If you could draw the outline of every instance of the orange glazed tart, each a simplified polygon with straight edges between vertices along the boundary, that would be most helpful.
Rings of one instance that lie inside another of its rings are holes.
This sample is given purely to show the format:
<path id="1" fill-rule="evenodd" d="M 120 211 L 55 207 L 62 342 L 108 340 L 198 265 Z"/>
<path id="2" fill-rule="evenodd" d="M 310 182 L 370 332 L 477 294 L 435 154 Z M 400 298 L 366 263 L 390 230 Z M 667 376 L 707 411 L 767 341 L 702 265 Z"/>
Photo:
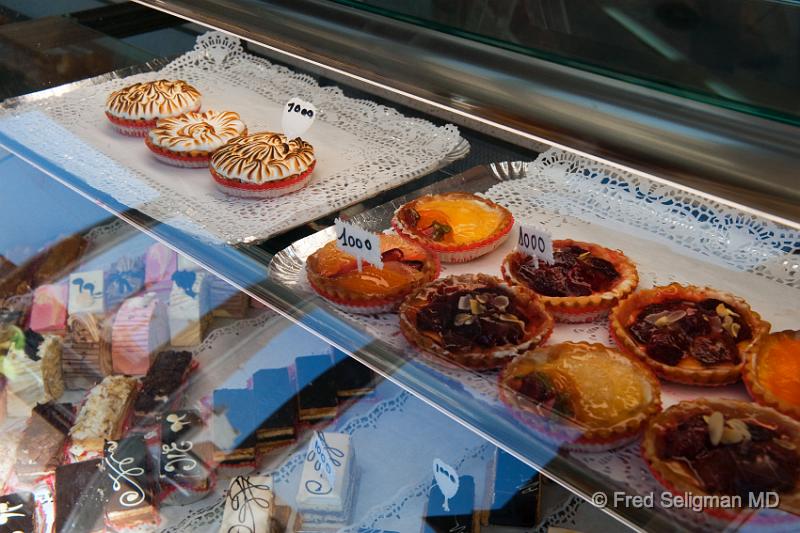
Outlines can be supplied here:
<path id="1" fill-rule="evenodd" d="M 247 129 L 237 113 L 229 111 L 219 112 L 207 110 L 203 112 L 189 112 L 176 117 L 158 119 L 154 128 L 149 131 L 145 137 L 145 143 L 159 161 L 175 166 L 193 168 L 207 167 L 210 155 L 230 140 L 246 133 Z"/>
<path id="2" fill-rule="evenodd" d="M 158 119 L 178 116 L 188 112 L 199 111 L 201 103 L 201 95 L 193 86 L 182 80 L 162 80 L 138 83 L 125 87 L 110 94 L 106 102 L 106 115 L 116 130 L 120 133 L 131 136 L 145 136 L 149 130 L 155 127 Z"/>
<path id="3" fill-rule="evenodd" d="M 639 435 L 648 419 L 660 411 L 661 406 L 659 381 L 648 367 L 637 359 L 601 344 L 564 342 L 560 344 L 541 347 L 518 356 L 503 369 L 500 379 L 500 397 L 522 421 L 546 434 L 557 444 L 583 451 L 598 451 L 611 449 L 628 443 Z"/>
<path id="4" fill-rule="evenodd" d="M 341 309 L 353 313 L 368 314 L 392 311 L 402 299 L 414 290 L 437 277 L 441 268 L 435 255 L 421 247 L 397 236 L 382 234 L 380 238 L 384 269 L 379 269 L 368 263 L 363 263 L 362 271 L 359 273 L 356 259 L 338 248 L 335 240 L 330 242 L 315 252 L 307 259 L 306 268 L 308 280 L 315 291 Z"/>
<path id="5" fill-rule="evenodd" d="M 500 367 L 514 356 L 545 341 L 552 331 L 553 320 L 535 294 L 524 287 L 510 286 L 498 278 L 482 274 L 465 274 L 437 280 L 417 290 L 406 298 L 400 308 L 400 328 L 407 340 L 422 350 L 444 361 L 478 369 L 492 369 Z"/>
<path id="6" fill-rule="evenodd" d="M 765 337 L 758 350 L 752 352 L 745 363 L 743 377 L 749 393 L 758 403 L 772 407 L 800 421 L 800 331 L 781 331 Z"/>
<path id="7" fill-rule="evenodd" d="M 747 402 L 719 399 L 701 399 L 681 402 L 656 416 L 646 428 L 642 444 L 642 455 L 655 477 L 672 492 L 679 495 L 689 493 L 696 495 L 739 496 L 742 504 L 726 510 L 714 507 L 706 510 L 710 514 L 730 520 L 735 518 L 736 511 L 748 506 L 749 493 L 777 492 L 780 499 L 780 508 L 793 513 L 800 513 L 800 423 L 770 408 Z"/>
<path id="8" fill-rule="evenodd" d="M 440 260 L 445 263 L 457 263 L 466 262 L 488 253 L 495 249 L 507 239 L 514 222 L 511 212 L 488 199 L 472 194 L 459 192 L 422 196 L 403 205 L 396 211 L 391 224 L 399 234 L 421 244 L 438 254 Z"/>
<path id="9" fill-rule="evenodd" d="M 539 260 L 538 268 L 533 258 L 519 251 L 512 252 L 505 257 L 501 267 L 502 274 L 506 281 L 523 285 L 540 295 L 545 305 L 558 322 L 588 322 L 604 317 L 615 304 L 634 290 L 638 284 L 638 275 L 635 265 L 620 251 L 612 250 L 595 244 L 566 239 L 553 241 L 554 264 L 549 264 Z"/>
<path id="10" fill-rule="evenodd" d="M 308 184 L 316 162 L 313 146 L 300 138 L 288 139 L 283 133 L 261 132 L 236 137 L 214 152 L 210 160 L 210 172 L 219 189 L 228 194 L 245 197 L 269 198 L 276 197 L 300 190 Z"/>
<path id="11" fill-rule="evenodd" d="M 733 383 L 739 380 L 746 359 L 758 346 L 770 327 L 742 298 L 714 289 L 673 284 L 634 293 L 616 306 L 610 313 L 610 333 L 622 350 L 640 357 L 660 376 L 668 380 L 692 385 L 713 386 Z"/>

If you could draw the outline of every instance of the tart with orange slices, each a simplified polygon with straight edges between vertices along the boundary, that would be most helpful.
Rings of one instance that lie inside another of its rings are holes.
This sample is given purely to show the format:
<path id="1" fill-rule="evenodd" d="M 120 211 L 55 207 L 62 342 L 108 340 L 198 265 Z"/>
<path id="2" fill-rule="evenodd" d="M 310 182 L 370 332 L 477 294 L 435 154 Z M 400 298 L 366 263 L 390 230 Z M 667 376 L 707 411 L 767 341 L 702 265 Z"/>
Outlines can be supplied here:
<path id="1" fill-rule="evenodd" d="M 596 244 L 565 239 L 553 241 L 553 264 L 537 261 L 520 251 L 513 251 L 504 258 L 501 268 L 504 279 L 511 283 L 522 284 L 540 295 L 547 308 L 558 322 L 588 322 L 604 317 L 615 304 L 634 290 L 638 284 L 638 275 L 636 267 L 621 251 L 609 249 Z"/>
<path id="2" fill-rule="evenodd" d="M 622 350 L 641 358 L 662 378 L 684 384 L 712 386 L 733 383 L 739 380 L 745 360 L 757 349 L 770 327 L 742 298 L 715 289 L 673 284 L 637 292 L 622 301 L 610 312 L 610 327 L 612 336 Z"/>
<path id="3" fill-rule="evenodd" d="M 457 192 L 422 196 L 403 205 L 395 213 L 392 224 L 398 234 L 420 244 L 436 253 L 443 263 L 457 263 L 466 262 L 488 253 L 500 246 L 508 237 L 514 221 L 510 211 L 488 199 L 469 193 Z"/>
<path id="4" fill-rule="evenodd" d="M 381 234 L 381 246 L 382 270 L 364 261 L 360 270 L 356 258 L 338 248 L 335 240 L 331 241 L 312 254 L 306 261 L 306 273 L 312 288 L 321 296 L 347 312 L 366 314 L 388 312 L 396 308 L 399 302 L 412 291 L 436 278 L 441 266 L 435 255 L 418 245 L 395 235 Z"/>
<path id="5" fill-rule="evenodd" d="M 751 353 L 745 364 L 743 376 L 745 384 L 750 394 L 758 403 L 772 407 L 779 411 L 800 421 L 800 331 L 781 331 L 767 335 L 758 350 Z"/>
<path id="6" fill-rule="evenodd" d="M 510 407 L 517 418 L 548 436 L 557 444 L 583 451 L 597 451 L 615 448 L 636 438 L 650 418 L 661 410 L 659 381 L 646 365 L 637 359 L 601 344 L 566 342 L 538 348 L 519 355 L 503 369 L 500 379 L 500 398 Z"/>
<path id="7" fill-rule="evenodd" d="M 448 366 L 453 364 L 478 369 L 490 369 L 499 368 L 517 354 L 543 343 L 552 331 L 554 322 L 536 295 L 524 287 L 508 285 L 499 278 L 483 274 L 464 274 L 440 279 L 419 288 L 405 299 L 400 308 L 400 329 L 409 342 Z"/>

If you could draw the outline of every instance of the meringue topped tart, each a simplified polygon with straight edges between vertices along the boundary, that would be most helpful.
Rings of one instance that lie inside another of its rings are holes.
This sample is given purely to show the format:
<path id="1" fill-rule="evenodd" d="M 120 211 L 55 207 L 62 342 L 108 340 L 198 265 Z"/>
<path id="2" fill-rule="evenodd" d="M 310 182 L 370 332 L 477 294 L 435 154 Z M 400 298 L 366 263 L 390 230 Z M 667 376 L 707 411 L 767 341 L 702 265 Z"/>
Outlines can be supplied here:
<path id="1" fill-rule="evenodd" d="M 261 132 L 233 138 L 212 155 L 210 162 L 211 175 L 220 189 L 229 194 L 246 197 L 257 197 L 266 198 L 279 196 L 296 191 L 307 185 L 316 162 L 313 146 L 300 138 L 289 139 L 281 133 L 267 132 Z"/>
<path id="2" fill-rule="evenodd" d="M 123 134 L 133 136 L 143 136 L 151 129 L 156 126 L 157 119 L 177 116 L 192 111 L 199 111 L 201 103 L 201 95 L 199 91 L 184 80 L 168 80 L 162 79 L 153 81 L 132 84 L 110 94 L 106 102 L 106 115 L 117 131 Z"/>
<path id="3" fill-rule="evenodd" d="M 398 233 L 436 252 L 442 262 L 465 262 L 485 254 L 499 246 L 508 236 L 513 224 L 513 217 L 507 209 L 485 198 L 470 193 L 447 193 L 420 197 L 400 207 L 396 212 L 392 223 Z"/>
<path id="4" fill-rule="evenodd" d="M 439 262 L 434 255 L 422 247 L 395 235 L 380 235 L 383 268 L 379 269 L 371 264 L 364 262 L 360 271 L 355 257 L 339 249 L 335 241 L 331 241 L 311 255 L 306 262 L 307 275 L 313 289 L 320 295 L 346 311 L 364 314 L 392 311 L 402 299 L 413 290 L 436 278 L 439 272 Z"/>

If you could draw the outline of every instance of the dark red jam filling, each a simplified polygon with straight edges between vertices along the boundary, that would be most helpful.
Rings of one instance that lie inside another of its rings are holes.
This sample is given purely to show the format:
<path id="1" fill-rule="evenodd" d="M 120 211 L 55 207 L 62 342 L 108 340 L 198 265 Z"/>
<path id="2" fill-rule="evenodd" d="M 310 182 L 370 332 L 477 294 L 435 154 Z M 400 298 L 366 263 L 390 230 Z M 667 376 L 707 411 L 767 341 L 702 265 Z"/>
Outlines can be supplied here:
<path id="1" fill-rule="evenodd" d="M 722 363 L 738 363 L 740 359 L 737 343 L 752 338 L 752 332 L 746 321 L 731 307 L 719 300 L 707 299 L 699 302 L 676 300 L 653 304 L 642 309 L 629 329 L 635 340 L 643 345 L 648 356 L 657 361 L 670 366 L 676 365 L 685 357 L 691 357 L 704 365 L 710 366 Z"/>
<path id="2" fill-rule="evenodd" d="M 440 334 L 445 348 L 452 351 L 463 351 L 475 346 L 487 348 L 520 343 L 524 339 L 526 323 L 522 313 L 517 311 L 513 296 L 500 289 L 485 287 L 473 291 L 461 290 L 434 294 L 429 300 L 428 304 L 418 313 L 416 326 L 423 332 L 427 331 Z"/>
<path id="3" fill-rule="evenodd" d="M 619 277 L 619 273 L 611 262 L 594 256 L 589 252 L 577 246 L 571 246 L 554 250 L 554 263 L 550 264 L 540 261 L 537 268 L 532 258 L 528 257 L 520 264 L 517 275 L 539 294 L 551 297 L 584 296 L 609 290 Z"/>
<path id="4" fill-rule="evenodd" d="M 533 372 L 519 377 L 512 377 L 508 382 L 508 386 L 520 394 L 547 408 L 552 411 L 563 416 L 571 416 L 573 412 L 568 396 L 556 388 L 551 379 L 547 374 L 539 372 Z"/>
<path id="5" fill-rule="evenodd" d="M 712 494 L 739 495 L 746 498 L 749 493 L 772 491 L 783 492 L 792 490 L 796 485 L 800 471 L 800 457 L 797 450 L 785 439 L 781 439 L 777 430 L 753 420 L 745 420 L 750 437 L 736 443 L 715 445 L 711 443 L 708 425 L 700 413 L 680 423 L 664 437 L 660 458 L 665 460 L 674 459 L 685 461 L 702 484 L 704 490 Z"/>
<path id="6" fill-rule="evenodd" d="M 405 260 L 403 251 L 399 248 L 392 248 L 381 253 L 381 260 L 384 262 L 401 262 L 406 265 L 419 271 L 423 269 L 424 264 L 423 261 L 413 260 Z"/>

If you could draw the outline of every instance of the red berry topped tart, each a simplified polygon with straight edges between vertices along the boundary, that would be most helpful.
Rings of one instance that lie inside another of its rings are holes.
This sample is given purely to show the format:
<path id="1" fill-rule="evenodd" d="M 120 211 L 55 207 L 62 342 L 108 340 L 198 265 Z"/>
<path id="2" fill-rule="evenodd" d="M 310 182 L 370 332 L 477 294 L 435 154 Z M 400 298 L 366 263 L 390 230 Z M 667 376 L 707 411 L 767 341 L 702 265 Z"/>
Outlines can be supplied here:
<path id="1" fill-rule="evenodd" d="M 387 312 L 394 310 L 403 298 L 419 287 L 433 280 L 439 275 L 440 265 L 435 255 L 418 245 L 394 235 L 381 234 L 381 247 L 384 269 L 379 269 L 365 262 L 359 272 L 356 258 L 338 249 L 335 239 L 312 254 L 306 261 L 306 269 L 308 280 L 315 291 L 338 307 L 349 312 L 364 314 Z"/>
<path id="2" fill-rule="evenodd" d="M 800 331 L 781 331 L 766 336 L 757 351 L 752 351 L 745 363 L 743 377 L 749 393 L 758 403 L 772 407 L 785 414 L 800 420 Z"/>
<path id="3" fill-rule="evenodd" d="M 610 327 L 612 335 L 622 350 L 640 357 L 660 376 L 668 380 L 686 384 L 712 386 L 733 383 L 739 380 L 745 359 L 756 349 L 770 327 L 743 299 L 727 293 L 709 288 L 672 284 L 634 293 L 616 306 L 610 313 Z"/>
<path id="4" fill-rule="evenodd" d="M 464 274 L 437 280 L 417 290 L 406 298 L 400 308 L 400 328 L 407 340 L 422 350 L 447 363 L 454 363 L 476 369 L 492 369 L 500 367 L 517 354 L 543 343 L 553 330 L 553 320 L 535 294 L 523 287 L 508 285 L 498 278 L 482 274 Z"/>
<path id="5" fill-rule="evenodd" d="M 219 112 L 207 110 L 203 112 L 189 112 L 176 117 L 158 119 L 155 126 L 145 137 L 145 142 L 148 147 L 160 161 L 174 166 L 194 168 L 207 167 L 210 155 L 231 139 L 247 133 L 247 129 L 237 113 L 229 111 Z"/>
<path id="6" fill-rule="evenodd" d="M 245 197 L 272 198 L 296 191 L 307 185 L 316 162 L 313 146 L 300 138 L 289 139 L 282 133 L 260 132 L 234 138 L 211 155 L 210 166 L 211 175 L 220 189 L 229 194 Z"/>
<path id="7" fill-rule="evenodd" d="M 193 86 L 182 80 L 162 80 L 138 83 L 125 87 L 110 94 L 106 102 L 106 115 L 116 130 L 120 133 L 132 136 L 145 136 L 148 131 L 156 126 L 157 119 L 178 116 L 188 112 L 199 111 L 201 103 L 201 94 Z"/>
<path id="8" fill-rule="evenodd" d="M 519 355 L 503 369 L 500 379 L 500 397 L 522 421 L 541 431 L 559 445 L 584 451 L 597 451 L 615 448 L 637 438 L 648 420 L 661 410 L 659 381 L 648 367 L 637 359 L 601 344 L 566 342 L 538 348 Z"/>
<path id="9" fill-rule="evenodd" d="M 780 508 L 793 513 L 800 513 L 800 423 L 770 408 L 747 402 L 719 399 L 699 399 L 692 401 L 685 401 L 671 407 L 654 418 L 646 429 L 642 444 L 642 455 L 656 478 L 675 494 L 691 493 L 697 495 L 737 496 L 741 498 L 741 507 L 747 507 L 750 493 L 758 497 L 759 493 L 777 492 L 780 499 Z M 710 514 L 731 518 L 735 516 L 718 508 L 707 509 Z"/>
<path id="10" fill-rule="evenodd" d="M 488 199 L 469 193 L 457 192 L 422 196 L 403 205 L 395 213 L 392 224 L 399 234 L 421 244 L 437 253 L 443 263 L 459 263 L 469 261 L 494 250 L 508 238 L 514 220 L 510 211 Z"/>
<path id="11" fill-rule="evenodd" d="M 505 257 L 501 267 L 503 276 L 508 282 L 524 285 L 540 295 L 547 308 L 558 322 L 589 322 L 605 316 L 616 303 L 634 290 L 638 284 L 638 274 L 635 265 L 620 251 L 608 249 L 595 244 L 566 239 L 553 241 L 554 264 L 549 264 L 539 260 L 538 267 L 533 258 L 519 251 L 512 252 Z"/>

